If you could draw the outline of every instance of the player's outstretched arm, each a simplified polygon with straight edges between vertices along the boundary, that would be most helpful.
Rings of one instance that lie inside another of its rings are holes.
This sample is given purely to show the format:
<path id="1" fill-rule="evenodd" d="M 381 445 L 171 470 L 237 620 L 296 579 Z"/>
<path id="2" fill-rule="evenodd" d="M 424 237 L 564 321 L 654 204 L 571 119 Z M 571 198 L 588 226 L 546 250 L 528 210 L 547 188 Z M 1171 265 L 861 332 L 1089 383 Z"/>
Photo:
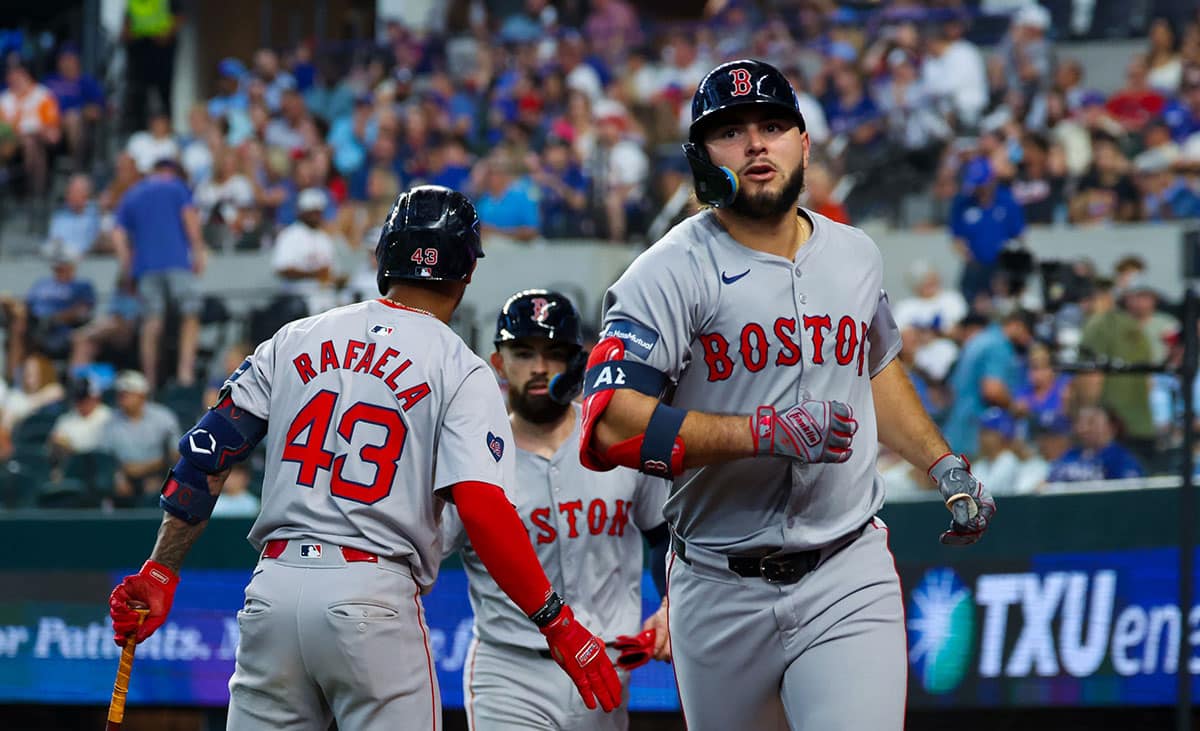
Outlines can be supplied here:
<path id="1" fill-rule="evenodd" d="M 173 602 L 174 593 L 179 581 L 179 572 L 185 556 L 207 525 L 207 519 L 191 524 L 165 511 L 156 542 L 150 557 L 137 574 L 126 576 L 110 595 L 110 614 L 114 631 L 114 640 L 118 646 L 123 646 L 132 638 L 135 644 L 144 641 L 164 623 Z M 221 492 L 229 470 L 207 477 L 208 489 L 214 500 Z M 149 612 L 140 624 L 138 615 L 134 610 L 134 606 L 148 608 Z"/>
<path id="2" fill-rule="evenodd" d="M 604 649 L 604 643 L 574 619 L 572 611 L 553 590 L 539 562 L 518 514 L 498 486 L 480 482 L 460 482 L 449 488 L 459 516 L 473 549 L 497 584 L 541 630 L 555 659 L 575 684 L 586 706 L 593 710 L 598 703 L 606 712 L 618 707 L 622 698 L 622 685 Z"/>
<path id="3" fill-rule="evenodd" d="M 970 472 L 970 465 L 965 459 L 952 453 L 948 444 L 924 409 L 901 362 L 895 358 L 872 379 L 872 391 L 878 424 L 878 436 L 881 443 L 896 452 L 913 465 L 925 468 L 954 516 L 950 529 L 940 537 L 943 543 L 958 545 L 973 543 L 981 537 L 995 511 L 995 503 L 991 496 Z"/>
<path id="4" fill-rule="evenodd" d="M 645 364 L 625 359 L 624 345 L 618 337 L 607 337 L 594 348 L 586 365 L 581 441 L 581 463 L 590 469 L 605 470 L 621 465 L 662 477 L 672 477 L 686 469 L 754 456 L 784 456 L 806 463 L 846 461 L 851 455 L 850 445 L 857 425 L 849 406 L 835 401 L 806 400 L 782 410 L 763 404 L 751 415 L 726 415 L 682 410 L 659 401 L 666 376 Z"/>

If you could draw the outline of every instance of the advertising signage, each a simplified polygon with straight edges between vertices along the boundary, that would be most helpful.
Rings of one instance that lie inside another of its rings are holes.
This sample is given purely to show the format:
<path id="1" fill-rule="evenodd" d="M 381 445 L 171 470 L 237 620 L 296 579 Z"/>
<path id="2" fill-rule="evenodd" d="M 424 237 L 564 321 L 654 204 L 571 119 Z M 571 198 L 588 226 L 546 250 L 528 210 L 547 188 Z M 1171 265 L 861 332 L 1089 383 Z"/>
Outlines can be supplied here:
<path id="1" fill-rule="evenodd" d="M 1116 705 L 1165 706 L 1174 703 L 1179 634 L 1186 631 L 1190 648 L 1200 644 L 1200 607 L 1183 612 L 1176 601 L 1177 552 L 1171 548 L 1036 556 L 1021 565 L 900 566 L 905 588 L 910 670 L 910 704 L 915 707 L 968 706 L 1093 706 Z M 1194 648 L 1187 658 L 1192 672 L 1200 675 L 1200 655 Z"/>

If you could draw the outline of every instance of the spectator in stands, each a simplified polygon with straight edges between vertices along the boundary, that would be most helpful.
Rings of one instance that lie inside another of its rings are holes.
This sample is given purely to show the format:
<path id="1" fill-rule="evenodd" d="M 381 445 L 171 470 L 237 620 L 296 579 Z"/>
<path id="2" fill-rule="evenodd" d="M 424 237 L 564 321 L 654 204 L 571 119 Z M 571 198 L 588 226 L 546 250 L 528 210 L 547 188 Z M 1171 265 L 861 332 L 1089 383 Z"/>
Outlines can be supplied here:
<path id="1" fill-rule="evenodd" d="M 1070 449 L 1051 465 L 1047 479 L 1050 482 L 1072 482 L 1137 478 L 1143 476 L 1143 470 L 1134 454 L 1116 441 L 1117 423 L 1113 413 L 1107 409 L 1095 406 L 1081 408 L 1075 420 L 1075 434 L 1079 445 Z"/>
<path id="2" fill-rule="evenodd" d="M 66 395 L 53 363 L 47 356 L 37 353 L 30 353 L 23 358 L 19 375 L 20 388 L 14 387 L 8 389 L 4 401 L 0 406 L 0 459 L 9 459 L 13 450 L 12 435 L 17 426 L 27 417 L 44 409 L 49 409 L 62 402 Z"/>
<path id="3" fill-rule="evenodd" d="M 464 190 L 470 177 L 473 158 L 463 140 L 458 137 L 447 137 L 436 147 L 430 160 L 429 183 L 446 187 L 456 190 Z M 570 155 L 574 158 L 573 148 Z"/>
<path id="4" fill-rule="evenodd" d="M 540 156 L 534 155 L 530 158 L 531 177 L 537 188 L 540 210 L 540 234 L 546 238 L 563 238 L 582 237 L 589 229 L 590 223 L 587 219 L 588 182 L 569 142 L 557 136 L 552 136 L 548 140 Z"/>
<path id="5" fill-rule="evenodd" d="M 102 351 L 133 352 L 138 348 L 137 329 L 141 309 L 136 286 L 131 277 L 119 275 L 114 289 L 107 301 L 104 314 L 86 325 L 75 330 L 72 337 L 72 348 L 69 361 L 70 371 L 75 373 L 95 362 Z"/>
<path id="6" fill-rule="evenodd" d="M 48 151 L 61 140 L 61 124 L 59 106 L 52 93 L 43 85 L 36 83 L 29 69 L 14 57 L 9 57 L 6 75 L 7 89 L 0 93 L 0 126 L 8 125 L 16 135 L 16 144 L 0 145 L 0 157 L 10 159 L 19 156 L 27 179 L 27 193 L 41 197 L 46 191 L 48 171 Z"/>
<path id="7" fill-rule="evenodd" d="M 271 120 L 266 128 L 263 141 L 267 146 L 279 148 L 290 151 L 297 151 L 306 149 L 306 127 L 311 121 L 304 104 L 304 100 L 300 92 L 293 88 L 283 89 L 281 96 L 279 116 Z"/>
<path id="8" fill-rule="evenodd" d="M 1016 494 L 1027 494 L 1041 490 L 1044 486 L 1049 475 L 1051 466 L 1063 457 L 1072 446 L 1072 427 L 1070 419 L 1065 415 L 1058 415 L 1048 422 L 1034 424 L 1030 431 L 1037 452 L 1023 461 L 1016 482 Z"/>
<path id="9" fill-rule="evenodd" d="M 1059 59 L 1055 69 L 1051 86 L 1036 93 L 1031 99 L 1029 112 L 1024 121 L 1027 128 L 1032 131 L 1043 132 L 1053 127 L 1055 122 L 1078 110 L 1087 91 L 1083 88 L 1084 70 L 1081 62 L 1075 58 Z M 1053 116 L 1051 113 L 1051 100 L 1056 98 L 1060 107 Z"/>
<path id="10" fill-rule="evenodd" d="M 217 152 L 214 177 L 196 187 L 193 197 L 206 242 L 215 249 L 229 250 L 235 241 L 248 226 L 248 219 L 255 202 L 255 190 L 250 180 L 240 173 L 237 150 L 225 148 Z"/>
<path id="11" fill-rule="evenodd" d="M 269 111 L 273 114 L 280 111 L 283 97 L 285 91 L 295 89 L 296 85 L 293 77 L 288 72 L 281 70 L 278 56 L 273 50 L 264 48 L 255 52 L 253 60 L 254 72 L 254 77 L 257 82 L 261 83 L 263 91 L 263 98 Z"/>
<path id="12" fill-rule="evenodd" d="M 996 50 L 996 55 L 1004 61 L 1005 74 L 1008 88 L 1021 91 L 1028 99 L 1049 79 L 1053 63 L 1053 48 L 1046 34 L 1050 27 L 1050 12 L 1041 6 L 1031 3 L 1023 6 L 1014 14 L 1009 31 Z"/>
<path id="13" fill-rule="evenodd" d="M 991 294 L 1001 251 L 1011 243 L 1022 238 L 1025 226 L 1024 213 L 1007 186 L 999 184 L 989 161 L 981 157 L 973 160 L 967 165 L 963 176 L 962 191 L 953 201 L 950 216 L 950 228 L 955 249 L 964 262 L 960 285 L 961 292 L 969 306 L 975 306 L 977 296 Z"/>
<path id="14" fill-rule="evenodd" d="M 1184 69 L 1178 95 L 1167 102 L 1163 112 L 1163 119 L 1170 129 L 1173 140 L 1182 145 L 1194 134 L 1200 133 L 1200 66 L 1191 66 Z"/>
<path id="15" fill-rule="evenodd" d="M 190 185 L 195 187 L 209 180 L 213 173 L 215 152 L 223 148 L 224 143 L 220 130 L 214 125 L 204 104 L 194 104 L 188 114 L 188 133 L 179 138 L 180 160 Z"/>
<path id="16" fill-rule="evenodd" d="M 968 315 L 961 324 L 963 341 L 961 353 L 949 377 L 952 400 L 944 427 L 946 437 L 966 454 L 977 453 L 977 439 L 980 415 L 989 405 L 1007 409 L 1012 405 L 1013 396 L 1020 384 L 1020 363 L 1017 355 L 1018 349 L 1025 349 L 1032 340 L 1033 318 L 1029 312 L 1017 311 L 1005 317 L 1002 323 L 989 323 L 978 315 Z"/>
<path id="17" fill-rule="evenodd" d="M 1158 364 L 1165 363 L 1168 353 L 1168 337 L 1178 332 L 1180 328 L 1179 322 L 1168 313 L 1159 311 L 1159 294 L 1141 275 L 1129 281 L 1119 292 L 1122 306 L 1138 324 L 1148 344 L 1149 361 Z"/>
<path id="18" fill-rule="evenodd" d="M 1056 372 L 1053 365 L 1052 353 L 1046 345 L 1038 343 L 1031 346 L 1028 353 L 1025 382 L 1017 392 L 1012 411 L 1018 417 L 1027 418 L 1032 427 L 1050 425 L 1057 419 L 1066 418 L 1070 407 L 1070 389 L 1072 380 L 1070 376 Z"/>
<path id="19" fill-rule="evenodd" d="M 152 92 L 154 93 L 155 107 L 159 112 L 166 112 L 171 108 L 176 50 L 176 36 L 183 19 L 172 0 L 131 0 L 128 5 L 121 37 L 126 46 L 126 60 L 128 79 L 126 102 L 127 114 L 126 129 L 136 129 L 147 118 Z"/>
<path id="20" fill-rule="evenodd" d="M 366 94 L 355 98 L 352 114 L 333 120 L 328 136 L 328 143 L 332 151 L 334 167 L 343 175 L 352 178 L 365 169 L 369 144 L 368 131 L 373 121 L 374 113 L 372 98 Z M 358 196 L 363 193 L 359 189 Z"/>
<path id="21" fill-rule="evenodd" d="M 168 158 L 178 160 L 180 152 L 178 143 L 171 126 L 171 119 L 168 112 L 164 111 L 154 114 L 150 119 L 147 129 L 131 135 L 126 145 L 126 151 L 132 156 L 140 173 L 144 175 L 149 173 L 157 161 Z"/>
<path id="22" fill-rule="evenodd" d="M 1112 118 L 1119 122 L 1126 133 L 1138 134 L 1150 120 L 1160 115 L 1164 108 L 1166 100 L 1163 94 L 1149 83 L 1147 62 L 1144 56 L 1135 53 L 1128 64 L 1126 74 L 1126 85 L 1111 95 L 1106 104 L 1106 108 Z"/>
<path id="23" fill-rule="evenodd" d="M 1065 157 L 1060 146 L 1051 147 L 1047 139 L 1042 135 L 1030 132 L 1025 134 L 1021 146 L 1021 160 L 1017 168 L 1017 174 L 1010 187 L 1014 198 L 1021 207 L 1027 224 L 1050 224 L 1065 220 L 1066 210 L 1066 191 L 1068 182 Z"/>
<path id="24" fill-rule="evenodd" d="M 112 409 L 101 401 L 101 388 L 92 378 L 77 378 L 70 384 L 71 409 L 57 418 L 50 433 L 49 447 L 53 454 L 60 457 L 97 451 L 101 451 L 107 440 L 107 428 L 113 413 Z"/>
<path id="25" fill-rule="evenodd" d="M 57 59 L 57 72 L 47 77 L 43 82 L 58 102 L 65 141 L 76 171 L 84 170 L 91 156 L 95 140 L 96 127 L 104 115 L 106 101 L 103 89 L 98 81 L 89 74 L 83 74 L 77 49 L 71 45 L 65 45 L 60 49 Z"/>
<path id="26" fill-rule="evenodd" d="M 338 205 L 320 177 L 318 170 L 318 163 L 315 155 L 309 154 L 293 159 L 292 164 L 291 176 L 281 181 L 279 186 L 283 194 L 275 210 L 276 224 L 282 227 L 294 223 L 298 216 L 298 198 L 302 191 L 311 188 L 318 188 L 325 194 L 326 208 L 324 212 L 324 221 L 332 221 L 336 219 Z M 375 143 L 380 146 L 391 143 L 381 136 Z"/>
<path id="27" fill-rule="evenodd" d="M 955 13 L 934 29 L 926 43 L 928 53 L 921 68 L 922 78 L 928 91 L 943 109 L 948 107 L 954 114 L 958 124 L 969 129 L 976 123 L 987 103 L 987 85 L 986 70 L 982 54 L 974 44 L 965 38 L 965 24 L 961 14 Z"/>
<path id="28" fill-rule="evenodd" d="M 317 188 L 301 190 L 298 200 L 298 220 L 282 230 L 276 241 L 272 258 L 272 268 L 281 282 L 281 292 L 304 299 L 310 316 L 322 312 L 334 305 L 334 267 L 335 245 L 331 236 L 322 229 L 323 216 L 327 203 L 325 192 Z"/>
<path id="29" fill-rule="evenodd" d="M 841 202 L 832 198 L 835 186 L 833 177 L 827 166 L 811 160 L 805 171 L 805 186 L 807 194 L 807 207 L 817 213 L 837 222 L 847 224 L 851 223 L 850 216 Z"/>
<path id="30" fill-rule="evenodd" d="M 248 490 L 251 480 L 250 470 L 245 463 L 237 463 L 231 469 L 229 474 L 226 478 L 222 489 L 221 496 L 213 510 L 212 517 L 217 518 L 252 518 L 258 515 L 260 508 L 260 501 L 258 497 Z"/>
<path id="31" fill-rule="evenodd" d="M 1102 363 L 1147 364 L 1151 362 L 1151 347 L 1138 322 L 1128 313 L 1117 307 L 1112 280 L 1100 279 L 1094 283 L 1093 293 L 1081 303 L 1087 316 L 1079 346 L 1082 357 L 1098 360 Z M 1080 405 L 1101 406 L 1112 411 L 1124 427 L 1124 442 L 1144 461 L 1154 458 L 1156 433 L 1150 413 L 1149 398 L 1149 377 L 1144 374 L 1121 374 L 1081 373 L 1075 377 Z"/>
<path id="32" fill-rule="evenodd" d="M 235 124 L 230 120 L 230 116 L 235 114 L 246 116 L 249 104 L 248 98 L 242 87 L 242 81 L 247 73 L 244 65 L 236 58 L 225 58 L 217 65 L 217 93 L 208 101 L 207 112 L 213 120 L 227 119 L 231 127 Z"/>
<path id="33" fill-rule="evenodd" d="M 168 309 L 175 308 L 180 315 L 179 344 L 176 379 L 180 386 L 190 386 L 195 381 L 195 359 L 200 329 L 199 316 L 202 303 L 199 280 L 207 263 L 207 249 L 202 235 L 198 212 L 193 204 L 190 191 L 180 178 L 181 170 L 176 160 L 164 159 L 155 165 L 151 174 L 128 191 L 118 208 L 113 238 L 122 274 L 136 280 L 144 318 L 141 329 L 140 350 L 142 372 L 152 385 L 158 382 L 158 357 Z"/>
<path id="34" fill-rule="evenodd" d="M 642 36 L 641 25 L 633 6 L 625 0 L 592 0 L 589 4 L 591 9 L 584 24 L 584 34 L 598 50 L 608 58 L 618 57 L 624 49 L 639 44 Z"/>
<path id="35" fill-rule="evenodd" d="M 585 172 L 590 181 L 594 216 L 602 228 L 601 232 L 609 241 L 624 242 L 632 231 L 639 228 L 649 176 L 649 160 L 641 146 L 627 137 L 629 121 L 625 108 L 617 102 L 606 101 L 596 106 L 596 129 L 595 144 L 591 157 L 585 161 Z"/>
<path id="36" fill-rule="evenodd" d="M 77 277 L 77 256 L 67 250 L 59 249 L 49 252 L 52 275 L 35 281 L 26 295 L 25 309 L 28 319 L 26 327 L 30 346 L 35 351 L 57 358 L 64 358 L 69 354 L 74 330 L 91 320 L 96 302 L 96 295 L 92 284 L 88 281 Z"/>
<path id="37" fill-rule="evenodd" d="M 990 407 L 981 414 L 978 440 L 979 450 L 975 458 L 971 460 L 972 472 L 980 481 L 1001 494 L 1016 494 L 1017 480 L 1021 467 L 1021 460 L 1014 451 L 1013 446 L 1016 435 L 1016 423 L 1010 414 L 1003 409 L 996 407 Z"/>
<path id="38" fill-rule="evenodd" d="M 902 330 L 909 327 L 931 330 L 942 335 L 948 335 L 959 322 L 967 315 L 968 309 L 967 303 L 959 292 L 943 288 L 940 274 L 928 261 L 918 260 L 912 264 L 908 272 L 907 281 L 914 296 L 897 300 L 893 312 L 898 327 Z"/>
<path id="39" fill-rule="evenodd" d="M 881 111 L 885 116 L 888 136 L 894 162 L 890 169 L 892 180 L 897 181 L 904 175 L 910 181 L 908 185 L 898 184 L 912 191 L 923 189 L 931 179 L 939 161 L 942 150 L 954 132 L 937 108 L 936 100 L 918 76 L 917 58 L 897 47 L 888 54 L 886 60 L 889 78 L 879 89 L 876 96 Z"/>
<path id="40" fill-rule="evenodd" d="M 100 240 L 100 210 L 97 202 L 93 200 L 91 179 L 85 174 L 77 173 L 68 180 L 64 196 L 64 204 L 51 215 L 47 240 L 47 249 L 60 250 L 80 258 L 93 251 L 93 248 L 106 249 L 105 245 L 96 246 Z"/>
<path id="41" fill-rule="evenodd" d="M 1183 176 L 1177 174 L 1172 170 L 1173 161 L 1169 152 L 1162 149 L 1151 149 L 1140 154 L 1134 160 L 1135 182 L 1141 195 L 1141 210 L 1145 220 L 1155 222 L 1200 217 L 1200 195 Z"/>
<path id="42" fill-rule="evenodd" d="M 121 152 L 116 156 L 113 177 L 97 199 L 104 217 L 102 221 L 102 230 L 110 233 L 113 223 L 112 218 L 123 199 L 126 192 L 141 180 L 142 176 L 133 157 L 126 152 Z"/>
<path id="43" fill-rule="evenodd" d="M 1128 173 L 1129 164 L 1121 151 L 1116 139 L 1110 135 L 1098 132 L 1092 135 L 1093 162 L 1083 177 L 1078 181 L 1076 193 L 1070 202 L 1070 220 L 1075 223 L 1101 223 L 1134 221 L 1140 219 L 1140 197 L 1132 178 Z"/>
<path id="44" fill-rule="evenodd" d="M 1179 39 L 1172 21 L 1168 17 L 1160 16 L 1151 22 L 1148 32 L 1148 48 L 1146 54 L 1146 61 L 1149 85 L 1166 95 L 1173 95 L 1178 91 L 1182 77 L 1183 65 L 1179 50 Z"/>
<path id="45" fill-rule="evenodd" d="M 517 177 L 520 170 L 519 164 L 506 149 L 500 149 L 478 164 L 472 174 L 471 188 L 477 191 L 475 201 L 483 233 L 503 236 L 522 241 L 532 240 L 539 235 L 540 213 L 534 192 L 528 180 Z"/>
<path id="46" fill-rule="evenodd" d="M 118 461 L 118 469 L 115 477 L 114 504 L 124 507 L 142 505 L 155 501 L 161 488 L 165 470 L 178 459 L 176 445 L 181 433 L 179 424 L 174 414 L 163 405 L 149 401 L 151 386 L 147 378 L 137 371 L 125 371 L 118 375 L 115 383 L 118 407 L 106 431 L 106 447 Z"/>
<path id="47" fill-rule="evenodd" d="M 376 167 L 367 172 L 367 201 L 357 201 L 349 200 L 339 208 L 336 226 L 336 231 L 350 247 L 356 249 L 362 247 L 375 248 L 376 241 L 367 235 L 373 228 L 380 226 L 387 216 L 400 191 L 399 180 L 390 169 Z"/>
<path id="48" fill-rule="evenodd" d="M 603 85 L 597 70 L 585 61 L 586 45 L 583 38 L 577 31 L 569 30 L 559 39 L 557 47 L 557 66 L 564 76 L 568 88 L 582 92 L 593 105 L 603 97 Z"/>

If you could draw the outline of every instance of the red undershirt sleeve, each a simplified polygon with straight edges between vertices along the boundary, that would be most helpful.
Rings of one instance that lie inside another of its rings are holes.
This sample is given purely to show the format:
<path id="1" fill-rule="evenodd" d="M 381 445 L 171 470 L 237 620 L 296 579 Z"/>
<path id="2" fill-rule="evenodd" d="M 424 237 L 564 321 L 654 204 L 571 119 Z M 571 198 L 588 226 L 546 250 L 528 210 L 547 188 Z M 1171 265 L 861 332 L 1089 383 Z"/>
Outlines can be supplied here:
<path id="1" fill-rule="evenodd" d="M 526 529 L 501 487 L 483 482 L 466 481 L 454 484 L 451 489 L 455 505 L 471 545 L 489 573 L 501 588 L 527 616 L 532 615 L 544 605 L 551 591 L 551 586 L 529 540 Z"/>

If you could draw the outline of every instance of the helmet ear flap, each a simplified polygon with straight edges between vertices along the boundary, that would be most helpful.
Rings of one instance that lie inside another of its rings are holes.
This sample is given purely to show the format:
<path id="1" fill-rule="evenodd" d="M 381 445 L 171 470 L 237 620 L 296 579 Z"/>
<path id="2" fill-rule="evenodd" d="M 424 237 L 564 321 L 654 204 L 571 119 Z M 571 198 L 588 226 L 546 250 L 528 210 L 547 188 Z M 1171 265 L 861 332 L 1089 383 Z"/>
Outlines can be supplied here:
<path id="1" fill-rule="evenodd" d="M 697 198 L 702 202 L 718 208 L 726 207 L 734 201 L 740 184 L 736 173 L 728 167 L 715 165 L 710 160 L 705 150 L 694 143 L 683 143 L 683 150 L 693 174 Z"/>

